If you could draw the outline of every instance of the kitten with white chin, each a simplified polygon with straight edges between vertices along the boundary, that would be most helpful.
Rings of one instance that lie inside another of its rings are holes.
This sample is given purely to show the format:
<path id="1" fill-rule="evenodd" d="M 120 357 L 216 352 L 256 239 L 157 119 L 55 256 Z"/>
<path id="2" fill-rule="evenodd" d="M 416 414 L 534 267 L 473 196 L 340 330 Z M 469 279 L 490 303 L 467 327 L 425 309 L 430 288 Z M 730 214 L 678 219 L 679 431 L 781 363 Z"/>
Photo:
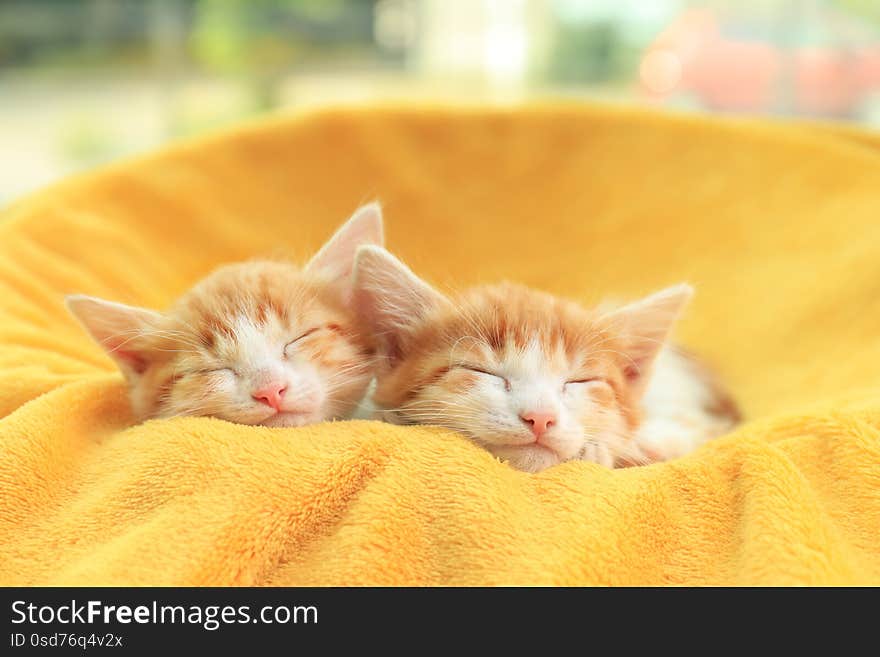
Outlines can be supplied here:
<path id="1" fill-rule="evenodd" d="M 118 366 L 127 381 L 133 411 L 138 419 L 184 415 L 212 416 L 237 423 L 272 426 L 298 426 L 351 415 L 373 379 L 374 348 L 371 336 L 362 330 L 353 310 L 351 281 L 355 254 L 358 246 L 383 244 L 381 207 L 374 202 L 359 209 L 303 268 L 281 261 L 255 261 L 223 266 L 196 284 L 164 313 L 81 295 L 67 296 L 67 307 Z"/>
<path id="2" fill-rule="evenodd" d="M 708 439 L 726 432 L 738 421 L 738 413 L 729 396 L 694 358 L 665 344 L 673 325 L 693 291 L 684 284 L 665 289 L 638 302 L 611 310 L 589 310 L 573 302 L 513 284 L 476 287 L 451 300 L 434 289 L 384 249 L 368 246 L 359 248 L 355 267 L 354 300 L 362 319 L 376 336 L 381 356 L 372 400 L 378 416 L 392 423 L 438 425 L 457 430 L 516 468 L 532 473 L 569 460 L 588 460 L 611 467 L 646 463 L 682 455 Z"/>

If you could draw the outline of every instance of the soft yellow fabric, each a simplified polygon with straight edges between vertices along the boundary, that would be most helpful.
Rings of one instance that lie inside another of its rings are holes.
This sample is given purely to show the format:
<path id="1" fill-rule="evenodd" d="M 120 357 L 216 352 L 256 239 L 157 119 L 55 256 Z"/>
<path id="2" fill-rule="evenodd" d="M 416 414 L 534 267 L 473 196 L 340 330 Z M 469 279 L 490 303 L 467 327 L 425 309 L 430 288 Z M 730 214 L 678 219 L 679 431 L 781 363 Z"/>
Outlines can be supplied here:
<path id="1" fill-rule="evenodd" d="M 563 105 L 511 110 L 344 110 L 273 120 L 70 181 L 7 209 L 0 224 L 0 584 L 879 584 L 880 571 L 880 139 L 841 128 L 658 116 L 639 112 Z M 309 255 L 357 205 L 376 196 L 385 202 L 389 247 L 426 277 L 446 287 L 510 278 L 580 299 L 641 294 L 686 278 L 699 292 L 681 327 L 681 338 L 716 364 L 741 399 L 750 421 L 735 433 L 675 462 L 612 472 L 588 463 L 568 463 L 535 476 L 515 471 L 451 432 L 351 421 L 285 430 L 244 427 L 202 417 L 132 424 L 120 375 L 62 308 L 64 293 L 82 292 L 160 308 L 219 263 L 265 254 Z"/>

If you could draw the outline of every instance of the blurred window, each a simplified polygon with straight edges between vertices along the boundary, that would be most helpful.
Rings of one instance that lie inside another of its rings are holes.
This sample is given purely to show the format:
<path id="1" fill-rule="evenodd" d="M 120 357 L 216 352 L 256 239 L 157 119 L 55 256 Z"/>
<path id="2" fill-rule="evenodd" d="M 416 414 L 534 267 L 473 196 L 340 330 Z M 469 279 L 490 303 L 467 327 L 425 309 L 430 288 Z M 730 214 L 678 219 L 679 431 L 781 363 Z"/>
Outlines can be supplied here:
<path id="1" fill-rule="evenodd" d="M 72 172 L 278 108 L 400 99 L 463 99 L 507 102 L 542 96 L 607 99 L 705 111 L 807 116 L 880 124 L 880 3 L 875 0 L 744 0 L 740 1 L 632 0 L 0 0 L 0 204 Z"/>

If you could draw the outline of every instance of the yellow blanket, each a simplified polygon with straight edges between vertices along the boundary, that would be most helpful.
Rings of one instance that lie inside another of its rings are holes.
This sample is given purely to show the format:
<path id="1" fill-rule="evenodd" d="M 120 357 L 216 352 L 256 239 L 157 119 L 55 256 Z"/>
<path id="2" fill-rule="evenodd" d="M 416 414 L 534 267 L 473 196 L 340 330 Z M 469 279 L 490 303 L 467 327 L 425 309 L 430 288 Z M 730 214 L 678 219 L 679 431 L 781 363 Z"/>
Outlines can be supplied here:
<path id="1" fill-rule="evenodd" d="M 247 127 L 64 183 L 7 209 L 0 220 L 0 584 L 84 584 L 336 584 L 880 584 L 880 139 L 850 129 L 680 117 L 562 105 L 511 110 L 385 109 L 325 112 Z M 238 426 L 212 419 L 188 418 L 132 424 L 120 374 L 63 309 L 63 294 L 79 292 L 161 308 L 217 264 L 264 254 L 309 255 L 358 204 L 376 197 L 384 201 L 390 248 L 431 281 L 459 285 L 509 278 L 590 302 L 605 294 L 638 295 L 683 279 L 694 283 L 699 293 L 681 327 L 680 338 L 709 358 L 737 391 L 749 420 L 740 430 L 676 462 L 616 471 L 572 462 L 533 476 L 515 471 L 453 433 L 431 428 L 401 428 L 361 420 L 285 430 Z"/>

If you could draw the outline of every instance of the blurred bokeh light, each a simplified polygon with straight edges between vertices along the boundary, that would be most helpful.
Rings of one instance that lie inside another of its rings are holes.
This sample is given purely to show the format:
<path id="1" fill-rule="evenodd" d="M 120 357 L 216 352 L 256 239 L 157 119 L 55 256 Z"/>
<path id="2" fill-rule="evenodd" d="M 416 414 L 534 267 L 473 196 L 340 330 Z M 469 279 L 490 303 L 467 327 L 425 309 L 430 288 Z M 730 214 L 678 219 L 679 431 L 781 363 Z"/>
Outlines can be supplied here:
<path id="1" fill-rule="evenodd" d="M 732 1 L 642 0 L 0 0 L 0 204 L 67 174 L 188 135 L 281 108 L 391 100 L 447 100 L 507 102 L 550 97 L 592 98 L 718 112 L 804 116 L 880 124 L 880 0 L 744 0 Z"/>

